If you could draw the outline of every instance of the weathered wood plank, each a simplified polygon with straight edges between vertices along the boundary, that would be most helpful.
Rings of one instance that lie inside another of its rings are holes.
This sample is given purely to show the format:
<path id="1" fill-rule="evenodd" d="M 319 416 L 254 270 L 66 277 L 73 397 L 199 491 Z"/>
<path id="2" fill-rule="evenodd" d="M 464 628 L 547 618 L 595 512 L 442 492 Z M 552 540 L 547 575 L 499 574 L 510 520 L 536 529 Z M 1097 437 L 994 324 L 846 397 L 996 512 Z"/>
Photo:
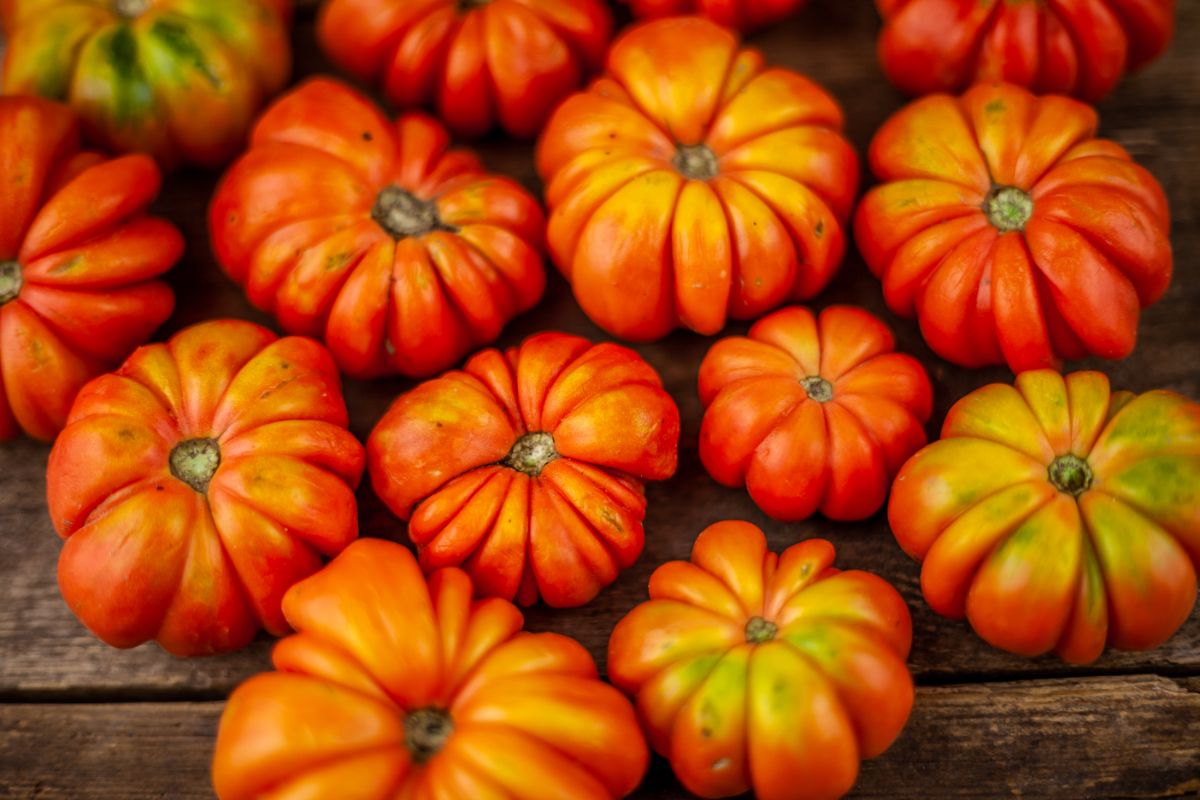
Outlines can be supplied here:
<path id="1" fill-rule="evenodd" d="M 865 764 L 853 798 L 1020 798 L 1195 797 L 1200 791 L 1200 681 L 1141 676 L 1129 679 L 1102 678 L 921 688 L 912 720 L 896 745 L 882 757 Z M 127 800 L 211 798 L 208 769 L 220 703 L 117 704 L 0 706 L 0 796 L 8 798 Z M 642 800 L 683 800 L 687 797 L 664 762 L 657 759 L 644 785 L 633 797 Z"/>

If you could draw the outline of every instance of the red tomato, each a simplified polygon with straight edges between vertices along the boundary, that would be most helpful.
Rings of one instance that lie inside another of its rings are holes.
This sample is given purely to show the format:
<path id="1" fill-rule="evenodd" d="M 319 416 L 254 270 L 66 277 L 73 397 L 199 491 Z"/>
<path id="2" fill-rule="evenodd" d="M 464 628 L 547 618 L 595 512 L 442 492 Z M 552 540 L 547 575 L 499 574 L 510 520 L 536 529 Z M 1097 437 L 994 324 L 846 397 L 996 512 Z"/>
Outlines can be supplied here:
<path id="1" fill-rule="evenodd" d="M 67 107 L 37 98 L 1 97 L 0 102 L 0 296 L 0 441 L 24 433 L 49 441 L 64 427 L 74 396 L 89 379 L 116 365 L 166 320 L 174 306 L 173 292 L 158 278 L 179 260 L 183 251 L 183 238 L 173 225 L 144 213 L 159 191 L 161 176 L 153 161 L 141 155 L 108 160 L 96 153 L 81 152 L 77 119 Z"/>
<path id="2" fill-rule="evenodd" d="M 680 326 L 708 335 L 720 331 L 729 319 L 753 319 L 789 300 L 810 298 L 824 288 L 836 273 L 845 251 L 844 225 L 850 214 L 859 179 L 857 154 L 841 134 L 843 115 L 836 102 L 817 84 L 791 71 L 766 67 L 759 52 L 742 48 L 730 32 L 703 18 L 673 18 L 638 25 L 624 34 L 610 50 L 607 75 L 559 106 L 539 141 L 537 158 L 551 214 L 547 236 L 554 261 L 571 283 L 582 309 L 600 326 L 618 337 L 638 341 L 657 339 Z"/>
<path id="3" fill-rule="evenodd" d="M 221 719 L 213 765 L 214 784 L 221 800 L 295 799 L 392 800 L 422 798 L 452 800 L 618 800 L 636 788 L 647 768 L 648 751 L 630 704 L 618 691 L 600 681 L 592 658 L 576 641 L 553 633 L 525 633 L 520 611 L 499 598 L 472 603 L 472 581 L 459 569 L 440 570 L 426 583 L 410 552 L 395 543 L 366 539 L 351 545 L 322 572 L 296 585 L 283 599 L 284 614 L 299 633 L 278 643 L 272 657 L 278 671 L 255 676 L 232 693 Z"/>
<path id="4" fill-rule="evenodd" d="M 752 790 L 759 800 L 823 800 L 842 796 L 854 786 L 861 759 L 877 756 L 889 747 L 906 724 L 914 699 L 913 682 L 905 663 L 911 643 L 912 621 L 903 599 L 891 585 L 871 573 L 834 569 L 834 547 L 827 541 L 812 538 L 777 554 L 768 551 L 762 531 L 747 522 L 717 522 L 699 535 L 689 562 L 673 561 L 658 568 L 650 579 L 650 600 L 636 607 L 616 626 L 609 644 L 608 669 L 614 684 L 635 696 L 638 713 L 655 750 L 669 759 L 678 778 L 690 792 L 706 798 L 728 797 Z"/>
<path id="5" fill-rule="evenodd" d="M 1175 0 L 1041 0 L 1025 2 L 1010 0 L 875 0 L 885 22 L 879 41 L 879 56 L 887 76 L 904 91 L 916 95 L 940 91 L 960 91 L 977 81 L 1008 81 L 1040 92 L 1068 94 L 1095 102 L 1111 91 L 1127 71 L 1138 69 L 1163 53 L 1174 34 Z"/>
<path id="6" fill-rule="evenodd" d="M 478 137 L 498 125 L 516 137 L 534 137 L 556 104 L 600 67 L 614 26 L 604 0 L 331 0 L 323 6 L 318 25 L 319 44 L 335 63 L 361 80 L 380 83 L 389 99 L 401 108 L 436 107 L 439 116 L 455 134 Z"/>
<path id="7" fill-rule="evenodd" d="M 545 278 L 541 252 L 545 220 L 537 201 L 513 180 L 486 172 L 474 152 L 449 149 L 448 133 L 428 116 L 412 114 L 391 123 L 372 102 L 342 83 L 316 78 L 291 91 L 266 111 L 256 126 L 248 152 L 237 161 L 223 179 L 210 208 L 210 233 L 219 262 L 258 307 L 273 313 L 287 332 L 323 338 L 343 371 L 358 378 L 394 374 L 426 376 L 447 368 L 471 351 L 494 340 L 508 320 L 535 305 L 543 293 Z"/>
<path id="8" fill-rule="evenodd" d="M 261 626 L 277 636 L 290 630 L 279 605 L 285 591 L 296 581 L 311 574 L 357 536 L 356 488 L 363 468 L 363 448 L 346 429 L 347 415 L 335 366 L 327 351 L 313 340 L 295 337 L 280 339 L 266 329 L 243 321 L 221 320 L 195 325 L 163 343 L 140 348 L 118 371 L 97 378 L 80 391 L 67 426 L 51 451 L 47 476 L 48 507 L 56 529 L 65 540 L 58 567 L 59 586 L 71 610 L 100 638 L 116 647 L 132 647 L 152 639 L 175 655 L 201 655 L 234 650 L 247 644 Z"/>
<path id="9" fill-rule="evenodd" d="M 746 486 L 756 504 L 774 518 L 792 521 L 805 518 L 817 511 L 835 520 L 866 519 L 882 506 L 892 479 L 906 459 L 927 442 L 923 426 L 931 415 L 932 389 L 924 368 L 911 356 L 894 352 L 894 336 L 883 322 L 861 309 L 835 305 L 816 315 L 802 307 L 785 308 L 762 319 L 750 329 L 748 337 L 730 337 L 715 343 L 700 367 L 699 392 L 706 410 L 700 431 L 700 457 L 710 475 L 726 486 Z"/>
<path id="10" fill-rule="evenodd" d="M 629 6 L 636 17 L 653 18 L 695 13 L 705 15 L 723 26 L 748 31 L 781 21 L 805 6 L 806 0 L 620 0 Z"/>
<path id="11" fill-rule="evenodd" d="M 488 350 L 475 355 L 463 368 L 422 384 L 398 398 L 376 427 L 368 442 L 369 469 L 376 492 L 396 515 L 405 521 L 426 570 L 463 564 L 481 593 L 530 604 L 540 598 L 553 607 L 585 604 L 636 560 L 644 547 L 644 481 L 668 479 L 676 470 L 680 415 L 653 368 L 632 351 L 614 344 L 593 345 L 580 337 L 544 332 L 507 351 Z"/>
<path id="12" fill-rule="evenodd" d="M 881 279 L 888 304 L 898 314 L 917 317 L 927 341 L 942 357 L 969 368 L 1005 362 L 1015 371 L 1058 366 L 1061 360 L 1087 357 L 1124 358 L 1134 349 L 1140 310 L 1161 298 L 1170 283 L 1172 267 L 1168 202 L 1158 182 L 1115 142 L 1095 138 L 1098 116 L 1090 106 L 1059 96 L 1039 97 L 1009 84 L 980 84 L 958 98 L 938 94 L 913 102 L 885 123 L 870 146 L 871 166 L 882 184 L 871 190 L 860 203 L 855 223 L 856 243 L 871 269 Z"/>

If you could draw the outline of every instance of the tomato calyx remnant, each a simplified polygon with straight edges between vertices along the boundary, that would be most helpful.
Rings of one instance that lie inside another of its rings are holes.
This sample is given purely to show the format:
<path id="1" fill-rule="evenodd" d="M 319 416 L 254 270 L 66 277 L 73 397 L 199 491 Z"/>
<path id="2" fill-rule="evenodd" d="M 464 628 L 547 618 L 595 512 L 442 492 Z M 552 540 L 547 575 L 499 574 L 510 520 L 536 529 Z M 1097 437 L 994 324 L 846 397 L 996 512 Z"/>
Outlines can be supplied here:
<path id="1" fill-rule="evenodd" d="M 546 465 L 560 457 L 555 448 L 555 443 L 552 435 L 544 432 L 527 433 L 518 439 L 502 463 L 503 465 L 533 477 L 538 477 Z"/>
<path id="2" fill-rule="evenodd" d="M 405 744 L 410 753 L 413 763 L 424 764 L 438 754 L 444 747 L 454 731 L 453 719 L 448 712 L 435 708 L 426 708 L 416 710 L 406 715 L 404 720 Z"/>
<path id="3" fill-rule="evenodd" d="M 493 0 L 457 0 L 457 9 L 456 9 L 459 14 L 465 14 L 489 4 Z"/>
<path id="4" fill-rule="evenodd" d="M 115 14 L 127 19 L 133 19 L 138 17 L 148 11 L 151 5 L 151 0 L 112 0 L 112 8 Z"/>
<path id="5" fill-rule="evenodd" d="M 1050 481 L 1059 491 L 1076 497 L 1089 489 L 1093 482 L 1093 474 L 1090 467 L 1085 460 L 1074 455 L 1068 454 L 1057 458 L 1048 466 L 1048 477 Z"/>
<path id="6" fill-rule="evenodd" d="M 371 212 L 371 217 L 396 240 L 427 234 L 436 230 L 455 231 L 454 227 L 445 225 L 438 217 L 435 204 L 430 201 L 425 201 L 396 186 L 388 186 L 381 191 Z"/>
<path id="7" fill-rule="evenodd" d="M 810 376 L 801 380 L 801 384 L 810 399 L 820 403 L 825 403 L 832 400 L 834 392 L 832 384 L 828 381 L 819 376 Z"/>
<path id="8" fill-rule="evenodd" d="M 672 163 L 676 170 L 687 179 L 704 181 L 709 180 L 717 176 L 719 172 L 719 166 L 717 158 L 710 148 L 703 144 L 686 146 L 680 145 Z"/>
<path id="9" fill-rule="evenodd" d="M 209 438 L 198 438 L 180 442 L 171 452 L 169 459 L 170 470 L 173 476 L 185 483 L 198 493 L 205 494 L 210 481 L 220 465 L 221 458 L 219 445 L 216 440 Z"/>
<path id="10" fill-rule="evenodd" d="M 992 226 L 1002 232 L 1023 231 L 1033 212 L 1034 204 L 1032 197 L 1022 189 L 1010 186 L 995 186 L 988 195 L 983 206 L 983 210 Z"/>
<path id="11" fill-rule="evenodd" d="M 14 261 L 0 262 L 0 307 L 16 299 L 20 294 L 23 284 L 23 274 L 19 263 Z"/>
<path id="12" fill-rule="evenodd" d="M 748 643 L 753 644 L 762 644 L 773 640 L 778 632 L 778 629 L 776 624 L 758 616 L 753 616 L 747 622 L 745 628 L 745 638 Z"/>

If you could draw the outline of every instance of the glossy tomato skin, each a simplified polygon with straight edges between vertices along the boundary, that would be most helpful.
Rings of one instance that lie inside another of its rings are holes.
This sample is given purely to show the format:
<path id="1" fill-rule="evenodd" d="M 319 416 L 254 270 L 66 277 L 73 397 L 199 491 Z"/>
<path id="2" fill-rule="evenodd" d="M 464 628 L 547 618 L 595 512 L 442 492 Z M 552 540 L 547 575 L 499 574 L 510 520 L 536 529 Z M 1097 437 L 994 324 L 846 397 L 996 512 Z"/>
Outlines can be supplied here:
<path id="1" fill-rule="evenodd" d="M 727 521 L 712 525 L 697 538 L 690 561 L 672 561 L 658 568 L 650 579 L 650 600 L 636 607 L 616 626 L 608 646 L 608 670 L 613 683 L 634 696 L 636 706 L 653 748 L 668 758 L 686 789 L 704 798 L 730 797 L 751 790 L 762 800 L 817 800 L 840 797 L 853 787 L 861 758 L 872 758 L 888 748 L 905 725 L 914 699 L 913 681 L 905 663 L 913 636 L 909 611 L 899 593 L 884 580 L 870 573 L 835 569 L 833 545 L 821 539 L 806 540 L 777 555 L 769 551 L 762 531 L 747 522 Z"/>
<path id="2" fill-rule="evenodd" d="M 926 442 L 924 427 L 931 413 L 932 388 L 924 368 L 912 357 L 895 351 L 894 335 L 882 321 L 860 308 L 832 305 L 818 315 L 803 307 L 789 307 L 769 314 L 751 327 L 747 337 L 730 337 L 717 342 L 702 361 L 699 377 L 700 399 L 706 409 L 700 432 L 700 458 L 711 476 L 726 486 L 746 486 L 756 504 L 774 518 L 790 521 L 803 520 L 817 511 L 834 520 L 854 520 L 868 518 L 882 507 L 893 477 L 904 462 Z"/>
<path id="3" fill-rule="evenodd" d="M 1137 69 L 1160 56 L 1174 35 L 1175 0 L 1051 0 L 1047 2 L 1013 2 L 1006 0 L 875 0 L 884 21 L 878 47 L 881 64 L 889 79 L 906 93 L 917 95 L 946 91 L 959 92 L 978 81 L 1006 81 L 1044 93 L 1067 94 L 1095 103 L 1109 93 L 1127 72 Z"/>
<path id="4" fill-rule="evenodd" d="M 68 424 L 51 451 L 47 479 L 49 512 L 64 543 L 58 570 L 59 587 L 69 607 L 99 638 L 116 647 L 132 647 L 153 639 L 172 654 L 188 656 L 227 652 L 247 645 L 260 627 L 278 636 L 290 630 L 279 605 L 286 589 L 311 574 L 358 536 L 355 489 L 363 470 L 363 448 L 346 429 L 347 414 L 334 361 L 316 341 L 297 337 L 279 339 L 264 328 L 243 321 L 219 320 L 190 327 L 164 343 L 141 347 L 118 371 L 96 378 L 79 393 Z"/>
<path id="5" fill-rule="evenodd" d="M 928 344 L 946 359 L 968 367 L 1005 363 L 1015 372 L 1059 365 L 1061 360 L 1087 357 L 1124 358 L 1134 349 L 1140 310 L 1158 300 L 1168 288 L 1173 266 L 1167 200 L 1158 182 L 1115 142 L 1095 138 L 1097 115 L 1089 106 L 1060 96 L 1040 97 L 1008 84 L 979 84 L 958 98 L 938 94 L 914 102 L 889 119 L 876 135 L 870 150 L 871 167 L 882 183 L 867 193 L 856 212 L 856 241 L 869 267 L 881 278 L 888 305 L 898 314 L 917 317 Z"/>
<path id="6" fill-rule="evenodd" d="M 79 114 L 88 137 L 111 151 L 148 153 L 168 168 L 183 162 L 212 167 L 224 163 L 240 148 L 254 115 L 265 99 L 285 86 L 291 71 L 290 28 L 291 0 L 114 0 L 102 3 L 80 3 L 73 0 L 12 0 L 5 19 L 9 40 L 5 56 L 3 88 L 6 93 L 39 95 L 69 103 Z"/>
<path id="7" fill-rule="evenodd" d="M 896 538 L 906 552 L 922 561 L 922 589 L 932 609 L 946 616 L 968 619 L 978 634 L 995 647 L 1028 656 L 1054 651 L 1071 663 L 1088 663 L 1099 657 L 1107 644 L 1122 650 L 1152 649 L 1168 639 L 1188 617 L 1196 599 L 1200 539 L 1200 405 L 1166 390 L 1137 395 L 1112 391 L 1102 372 L 1077 372 L 1064 377 L 1051 369 L 1021 373 L 1014 384 L 991 384 L 961 399 L 946 417 L 941 439 L 919 452 L 901 469 L 890 498 L 889 517 Z"/>
<path id="8" fill-rule="evenodd" d="M 601 66 L 614 24 L 605 0 L 496 0 L 472 3 L 450 0 L 333 0 L 324 5 L 318 23 L 318 42 L 334 62 L 360 80 L 380 84 L 391 102 L 402 108 L 435 107 L 439 117 L 457 136 L 478 137 L 498 126 L 520 139 L 536 136 L 555 106 Z"/>
<path id="9" fill-rule="evenodd" d="M 535 305 L 544 291 L 545 277 L 541 254 L 545 218 L 536 200 L 513 180 L 486 172 L 474 152 L 450 149 L 448 134 L 434 119 L 415 113 L 390 122 L 372 102 L 346 85 L 329 79 L 312 79 L 278 100 L 257 122 L 249 149 L 224 176 L 210 208 L 210 232 L 218 260 L 256 306 L 274 314 L 287 332 L 323 338 L 343 371 L 357 378 L 396 374 L 422 378 L 450 367 L 469 352 L 494 340 L 508 320 Z"/>
<path id="10" fill-rule="evenodd" d="M 183 251 L 183 238 L 172 224 L 144 213 L 159 191 L 161 176 L 152 159 L 137 155 L 109 160 L 99 154 L 81 151 L 77 119 L 67 107 L 38 98 L 4 97 L 0 99 L 0 266 L 0 441 L 24 434 L 49 441 L 64 427 L 74 396 L 88 380 L 119 363 L 167 319 L 174 307 L 174 293 L 158 278 L 177 262 Z"/>
<path id="11" fill-rule="evenodd" d="M 472 357 L 463 368 L 427 382 L 398 398 L 367 440 L 369 469 L 376 494 L 404 521 L 426 571 L 463 564 L 481 594 L 531 604 L 539 598 L 556 607 L 584 605 L 640 556 L 644 542 L 644 481 L 666 479 L 676 471 L 680 413 L 654 369 L 631 350 L 611 343 L 595 345 L 580 337 L 544 332 L 507 351 L 487 350 Z"/>
<path id="12" fill-rule="evenodd" d="M 636 26 L 622 36 L 610 51 L 607 73 L 587 90 L 566 100 L 553 115 L 539 143 L 537 157 L 550 211 L 548 237 L 552 258 L 570 282 L 584 311 L 606 331 L 632 341 L 658 339 L 678 326 L 713 335 L 732 319 L 753 319 L 790 299 L 806 299 L 820 291 L 835 274 L 845 251 L 844 229 L 858 184 L 858 156 L 841 134 L 843 115 L 834 100 L 817 85 L 794 72 L 766 67 L 757 51 L 740 49 L 735 35 L 703 18 L 665 19 Z"/>
<path id="13" fill-rule="evenodd" d="M 690 14 L 701 14 L 726 27 L 744 31 L 754 30 L 780 21 L 793 14 L 805 5 L 806 0 L 621 0 L 628 5 L 635 16 L 641 18 L 657 18 Z"/>
<path id="14" fill-rule="evenodd" d="M 471 580 L 459 569 L 439 570 L 426 581 L 412 554 L 396 543 L 365 539 L 351 545 L 323 571 L 293 587 L 284 600 L 284 612 L 297 634 L 278 643 L 272 656 L 277 671 L 256 676 L 234 691 L 221 718 L 213 766 L 214 785 L 221 800 L 246 800 L 267 796 L 384 800 L 412 797 L 613 800 L 629 795 L 646 771 L 649 753 L 630 704 L 618 691 L 600 681 L 592 658 L 577 642 L 559 634 L 522 632 L 523 617 L 512 604 L 497 598 L 474 601 Z"/>

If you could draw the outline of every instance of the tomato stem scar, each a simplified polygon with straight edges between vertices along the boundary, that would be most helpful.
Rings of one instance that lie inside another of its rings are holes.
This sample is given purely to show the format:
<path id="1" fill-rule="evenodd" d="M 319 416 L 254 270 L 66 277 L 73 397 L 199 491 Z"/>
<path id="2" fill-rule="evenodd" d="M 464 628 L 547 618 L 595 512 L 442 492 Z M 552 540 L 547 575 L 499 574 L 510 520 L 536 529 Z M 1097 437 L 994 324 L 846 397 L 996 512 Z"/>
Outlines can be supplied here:
<path id="1" fill-rule="evenodd" d="M 137 17 L 149 10 L 151 4 L 151 0 L 113 0 L 112 5 L 113 11 L 120 16 L 128 19 L 132 19 Z"/>
<path id="2" fill-rule="evenodd" d="M 817 402 L 824 403 L 828 402 L 832 400 L 834 391 L 831 383 L 819 376 L 810 376 L 801 380 L 801 384 L 810 398 Z"/>
<path id="3" fill-rule="evenodd" d="M 680 145 L 672 163 L 679 173 L 689 180 L 708 180 L 717 176 L 719 172 L 719 167 L 717 158 L 711 149 L 704 144 L 687 146 Z"/>
<path id="4" fill-rule="evenodd" d="M 747 642 L 753 644 L 760 644 L 771 641 L 775 638 L 778 630 L 776 624 L 758 616 L 750 618 L 745 627 L 745 637 Z"/>
<path id="5" fill-rule="evenodd" d="M 439 753 L 444 747 L 454 730 L 454 723 L 448 712 L 435 708 L 423 708 L 407 714 L 404 720 L 405 744 L 416 764 L 424 764 Z"/>
<path id="6" fill-rule="evenodd" d="M 559 457 L 555 447 L 555 443 L 552 435 L 544 432 L 527 433 L 518 439 L 503 462 L 504 465 L 533 477 L 538 477 L 546 465 Z"/>
<path id="7" fill-rule="evenodd" d="M 389 186 L 380 191 L 370 216 L 396 240 L 423 235 L 436 230 L 453 231 L 457 229 L 440 222 L 434 202 L 423 200 L 396 186 Z"/>
<path id="8" fill-rule="evenodd" d="M 23 284 L 23 277 L 20 265 L 17 261 L 0 262 L 0 307 L 16 299 L 20 294 Z"/>
<path id="9" fill-rule="evenodd" d="M 998 230 L 1002 232 L 1023 231 L 1033 212 L 1034 204 L 1032 197 L 1026 192 L 1018 188 L 1010 186 L 996 186 L 988 195 L 984 203 L 983 209 L 990 223 Z"/>
<path id="10" fill-rule="evenodd" d="M 1048 476 L 1051 483 L 1060 491 L 1074 496 L 1078 496 L 1090 488 L 1093 481 L 1093 473 L 1086 461 L 1074 455 L 1068 454 L 1057 458 L 1048 466 Z"/>
<path id="11" fill-rule="evenodd" d="M 209 438 L 198 438 L 180 442 L 172 451 L 169 457 L 169 464 L 172 475 L 185 483 L 198 493 L 204 494 L 221 461 L 220 449 L 216 440 Z"/>

